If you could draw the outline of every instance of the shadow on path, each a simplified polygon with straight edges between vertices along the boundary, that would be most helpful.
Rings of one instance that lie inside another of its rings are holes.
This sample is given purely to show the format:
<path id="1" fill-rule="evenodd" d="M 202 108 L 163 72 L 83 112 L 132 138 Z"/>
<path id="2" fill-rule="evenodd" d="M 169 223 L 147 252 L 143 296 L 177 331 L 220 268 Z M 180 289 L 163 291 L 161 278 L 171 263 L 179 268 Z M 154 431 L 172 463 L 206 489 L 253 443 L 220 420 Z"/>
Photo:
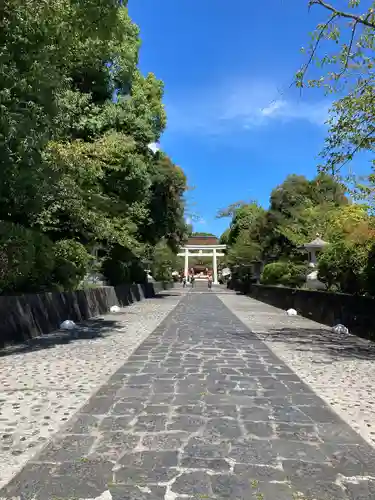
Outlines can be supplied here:
<path id="1" fill-rule="evenodd" d="M 22 354 L 33 351 L 52 348 L 58 345 L 67 344 L 79 340 L 90 340 L 106 336 L 112 334 L 114 329 L 118 326 L 121 326 L 119 322 L 112 320 L 107 320 L 103 318 L 96 318 L 98 319 L 88 320 L 79 324 L 74 330 L 66 331 L 58 330 L 57 332 L 34 338 L 22 344 L 8 346 L 0 350 L 0 357 L 11 355 Z"/>
<path id="2" fill-rule="evenodd" d="M 332 358 L 352 358 L 368 360 L 375 360 L 375 343 L 368 341 L 364 341 L 355 336 L 350 336 L 343 334 L 338 334 L 324 329 L 302 328 L 300 327 L 296 328 L 284 327 L 286 328 L 273 329 L 265 333 L 258 334 L 261 339 L 274 343 L 287 343 L 293 346 L 294 350 L 301 351 L 320 350 Z M 331 361 L 322 361 L 328 363 Z"/>
<path id="3" fill-rule="evenodd" d="M 34 351 L 53 348 L 58 345 L 68 344 L 75 341 L 90 340 L 116 334 L 116 329 L 124 327 L 123 321 L 125 320 L 127 315 L 139 314 L 138 311 L 129 310 L 125 307 L 118 313 L 112 313 L 108 312 L 105 316 L 93 318 L 89 320 L 84 321 L 77 324 L 75 329 L 69 331 L 57 330 L 49 334 L 32 338 L 25 342 L 20 344 L 9 345 L 0 349 L 0 358 L 5 356 L 21 354 Z M 173 296 L 179 296 L 179 293 L 165 293 L 163 292 L 148 300 L 161 299 L 167 298 Z"/>

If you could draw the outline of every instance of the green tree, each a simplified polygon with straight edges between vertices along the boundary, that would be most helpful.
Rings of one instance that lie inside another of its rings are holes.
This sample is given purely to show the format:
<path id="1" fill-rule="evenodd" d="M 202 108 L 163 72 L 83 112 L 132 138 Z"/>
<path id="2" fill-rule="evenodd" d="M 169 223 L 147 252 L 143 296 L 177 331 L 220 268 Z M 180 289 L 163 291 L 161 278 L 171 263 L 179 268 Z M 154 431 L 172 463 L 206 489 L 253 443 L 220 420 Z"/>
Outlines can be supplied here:
<path id="1" fill-rule="evenodd" d="M 223 243 L 228 245 L 226 260 L 227 264 L 231 266 L 238 265 L 247 265 L 261 256 L 261 245 L 258 236 L 258 229 L 260 221 L 264 215 L 264 210 L 255 202 L 243 203 L 245 202 L 238 202 L 219 212 L 218 218 L 231 217 L 231 221 L 229 229 L 222 235 L 221 240 Z"/>
<path id="2" fill-rule="evenodd" d="M 303 176 L 291 175 L 271 192 L 269 209 L 264 217 L 260 231 L 263 248 L 263 255 L 266 260 L 291 259 L 297 262 L 305 260 L 306 253 L 301 246 L 315 237 L 316 232 L 322 232 L 322 228 L 327 226 L 326 214 L 336 207 L 340 207 L 349 203 L 345 193 L 345 188 L 343 184 L 337 181 L 327 174 L 322 173 L 310 181 Z"/>
<path id="3" fill-rule="evenodd" d="M 320 173 L 314 179 L 309 180 L 303 176 L 291 175 L 286 178 L 284 182 L 271 191 L 269 210 L 264 210 L 255 202 L 246 203 L 238 202 L 221 211 L 218 217 L 231 217 L 230 227 L 225 234 L 225 241 L 228 246 L 228 262 L 232 265 L 247 264 L 255 260 L 262 260 L 268 262 L 278 260 L 293 261 L 297 264 L 303 264 L 306 260 L 306 252 L 303 246 L 315 237 L 317 232 L 330 239 L 335 234 L 344 234 L 344 225 L 350 226 L 349 221 L 353 223 L 358 217 L 362 222 L 366 217 L 362 208 L 358 208 L 359 212 L 352 208 L 346 195 L 346 189 L 344 185 L 325 173 Z"/>
<path id="4" fill-rule="evenodd" d="M 228 243 L 230 232 L 230 228 L 227 228 L 222 234 L 219 239 L 220 244 L 224 244 L 227 245 Z"/>
<path id="5" fill-rule="evenodd" d="M 253 261 L 258 260 L 261 256 L 261 248 L 258 242 L 254 241 L 248 231 L 244 231 L 239 234 L 234 244 L 230 245 L 227 251 L 227 261 L 228 265 L 232 266 L 237 265 L 250 265 Z"/>
<path id="6" fill-rule="evenodd" d="M 110 72 L 102 62 L 110 58 L 109 48 L 112 34 L 119 22 L 119 9 L 113 2 L 90 0 L 85 4 L 71 0 L 39 2 L 34 0 L 22 3 L 15 0 L 5 0 L 0 8 L 0 43 L 2 47 L 0 58 L 0 99 L 2 106 L 0 121 L 1 138 L 0 145 L 1 174 L 0 179 L 0 212 L 8 219 L 28 226 L 33 225 L 48 196 L 56 178 L 56 172 L 50 170 L 43 160 L 43 150 L 49 140 L 64 137 L 66 133 L 66 121 L 74 116 L 77 104 L 83 105 L 81 95 L 76 93 L 74 75 L 79 67 L 84 74 L 83 66 L 96 66 L 102 74 Z"/>
<path id="7" fill-rule="evenodd" d="M 320 254 L 318 264 L 318 277 L 328 288 L 340 291 L 344 293 L 355 294 L 363 293 L 366 287 L 365 282 L 366 278 L 365 273 L 368 257 L 368 249 L 367 245 L 349 242 L 345 240 L 340 240 L 331 244 Z"/>
<path id="8" fill-rule="evenodd" d="M 204 236 L 211 237 L 215 237 L 216 239 L 216 235 L 212 234 L 214 233 L 206 232 L 192 232 L 191 236 L 201 236 L 206 237 Z"/>

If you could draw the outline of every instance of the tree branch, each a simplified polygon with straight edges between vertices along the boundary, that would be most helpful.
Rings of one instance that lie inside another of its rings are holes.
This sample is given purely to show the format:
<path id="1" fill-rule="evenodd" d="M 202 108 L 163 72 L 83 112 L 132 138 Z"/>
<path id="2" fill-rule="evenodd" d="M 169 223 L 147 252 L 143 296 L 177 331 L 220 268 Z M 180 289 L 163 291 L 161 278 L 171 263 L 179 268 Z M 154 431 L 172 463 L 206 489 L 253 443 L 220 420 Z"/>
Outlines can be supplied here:
<path id="1" fill-rule="evenodd" d="M 338 15 L 337 13 L 333 13 L 327 21 L 321 28 L 317 37 L 313 48 L 312 48 L 308 62 L 303 66 L 303 68 L 300 80 L 302 82 L 310 65 L 312 62 L 317 50 L 321 40 L 324 35 L 326 30 L 331 23 Z"/>
<path id="2" fill-rule="evenodd" d="M 359 15 L 348 13 L 350 12 L 341 11 L 337 9 L 328 3 L 323 0 L 310 0 L 309 4 L 310 6 L 315 5 L 319 5 L 323 7 L 339 17 L 345 18 L 354 21 L 358 24 L 364 25 L 373 29 L 375 29 L 375 22 L 369 21 L 369 17 L 374 13 L 374 9 L 370 9 L 366 16 Z"/>
<path id="3" fill-rule="evenodd" d="M 350 42 L 347 49 L 346 57 L 344 66 L 341 72 L 339 73 L 338 78 L 340 78 L 345 73 L 348 68 L 350 58 L 350 54 L 352 49 L 355 36 L 356 29 L 358 24 L 358 21 L 355 21 L 352 30 L 351 35 Z"/>

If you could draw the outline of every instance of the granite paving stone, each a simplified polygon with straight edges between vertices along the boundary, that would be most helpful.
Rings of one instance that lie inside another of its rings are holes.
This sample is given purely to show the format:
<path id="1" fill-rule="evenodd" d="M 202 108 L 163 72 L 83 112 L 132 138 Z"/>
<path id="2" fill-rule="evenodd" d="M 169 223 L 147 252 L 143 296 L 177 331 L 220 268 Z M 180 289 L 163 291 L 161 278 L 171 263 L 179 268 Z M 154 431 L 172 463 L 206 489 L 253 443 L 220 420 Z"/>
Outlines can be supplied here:
<path id="1" fill-rule="evenodd" d="M 222 302 L 228 296 L 235 301 L 237 296 L 221 288 L 215 288 L 212 293 L 198 286 L 186 292 L 175 308 L 135 350 L 101 388 L 40 452 L 29 461 L 21 472 L 0 491 L 0 499 L 24 495 L 35 500 L 68 499 L 127 500 L 231 499 L 242 500 L 358 500 L 375 498 L 375 449 L 346 423 L 254 334 Z"/>

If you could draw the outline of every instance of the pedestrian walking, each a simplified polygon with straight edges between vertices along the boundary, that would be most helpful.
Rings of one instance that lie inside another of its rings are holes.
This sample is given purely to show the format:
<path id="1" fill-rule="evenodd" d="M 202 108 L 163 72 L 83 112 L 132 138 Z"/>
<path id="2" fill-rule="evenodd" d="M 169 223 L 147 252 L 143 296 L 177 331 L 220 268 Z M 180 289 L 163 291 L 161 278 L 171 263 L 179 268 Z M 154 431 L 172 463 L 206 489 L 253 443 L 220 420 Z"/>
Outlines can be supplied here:
<path id="1" fill-rule="evenodd" d="M 208 278 L 208 289 L 211 290 L 212 290 L 212 278 L 211 274 Z"/>
<path id="2" fill-rule="evenodd" d="M 193 275 L 191 275 L 190 281 L 192 289 L 193 287 L 194 289 L 195 280 L 195 276 Z"/>

